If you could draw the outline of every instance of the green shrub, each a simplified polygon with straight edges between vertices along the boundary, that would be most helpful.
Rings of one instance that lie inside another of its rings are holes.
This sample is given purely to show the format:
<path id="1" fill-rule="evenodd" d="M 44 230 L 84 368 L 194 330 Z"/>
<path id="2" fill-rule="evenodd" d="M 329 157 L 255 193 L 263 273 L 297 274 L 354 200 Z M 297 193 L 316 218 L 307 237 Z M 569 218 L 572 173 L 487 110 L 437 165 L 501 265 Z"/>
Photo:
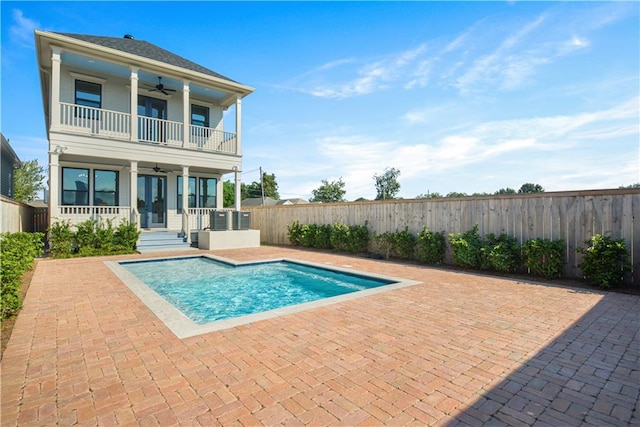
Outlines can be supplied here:
<path id="1" fill-rule="evenodd" d="M 552 240 L 539 238 L 526 241 L 523 246 L 524 264 L 531 274 L 549 279 L 558 278 L 562 276 L 565 266 L 565 242 L 561 240 Z"/>
<path id="2" fill-rule="evenodd" d="M 48 230 L 50 235 L 49 244 L 49 249 L 50 253 L 53 258 L 68 258 L 72 256 L 76 248 L 75 239 L 75 234 L 71 229 L 70 221 L 57 221 L 51 225 Z"/>
<path id="3" fill-rule="evenodd" d="M 349 226 L 349 238 L 346 245 L 348 250 L 353 253 L 366 252 L 369 244 L 370 236 L 368 228 L 368 221 L 365 221 L 365 225 L 355 225 Z"/>
<path id="4" fill-rule="evenodd" d="M 409 259 L 414 259 L 415 254 L 416 236 L 410 233 L 407 226 L 401 231 L 396 231 L 393 236 L 393 243 L 392 248 L 394 255 L 400 258 Z"/>
<path id="5" fill-rule="evenodd" d="M 584 241 L 586 248 L 577 248 L 577 251 L 583 255 L 583 261 L 579 266 L 582 270 L 584 277 L 591 282 L 604 288 L 614 287 L 623 284 L 627 273 L 631 271 L 631 265 L 629 262 L 629 256 L 624 239 L 615 240 L 610 237 L 597 234 L 590 239 Z"/>
<path id="6" fill-rule="evenodd" d="M 419 262 L 426 264 L 440 264 L 443 262 L 446 250 L 446 244 L 445 237 L 443 232 L 432 232 L 423 227 L 423 230 L 418 234 L 415 248 L 416 256 Z"/>
<path id="7" fill-rule="evenodd" d="M 451 244 L 453 251 L 453 263 L 466 268 L 480 269 L 486 266 L 484 259 L 483 249 L 484 245 L 483 241 L 478 232 L 478 225 L 476 224 L 472 229 L 463 233 L 449 234 L 449 241 Z"/>
<path id="8" fill-rule="evenodd" d="M 20 232 L 16 233 L 6 233 L 0 234 L 0 270 L 1 278 L 0 301 L 1 305 L 0 312 L 0 320 L 13 316 L 21 307 L 20 289 L 21 279 L 24 273 L 28 270 L 32 268 L 34 259 L 42 254 L 43 242 L 44 235 L 41 233 L 29 233 Z"/>
<path id="9" fill-rule="evenodd" d="M 298 222 L 300 221 L 296 221 L 287 227 L 288 231 L 288 236 L 290 243 L 294 246 L 302 246 L 303 226 Z"/>
<path id="10" fill-rule="evenodd" d="M 338 223 L 337 222 L 333 224 L 333 228 L 331 236 L 331 244 L 334 249 L 345 252 L 350 250 L 348 244 L 350 240 L 351 236 L 350 237 L 351 231 L 349 225 Z"/>
<path id="11" fill-rule="evenodd" d="M 97 233 L 98 223 L 95 219 L 91 218 L 76 225 L 75 241 L 78 249 L 79 250 L 84 247 L 96 247 L 99 245 Z"/>
<path id="12" fill-rule="evenodd" d="M 114 246 L 126 248 L 127 250 L 132 251 L 136 249 L 137 242 L 139 238 L 141 233 L 138 229 L 136 224 L 125 220 L 120 222 L 114 233 L 113 238 L 113 242 Z"/>
<path id="13" fill-rule="evenodd" d="M 492 233 L 486 235 L 486 240 L 482 249 L 484 257 L 488 265 L 488 268 L 501 272 L 515 272 L 519 269 L 521 262 L 521 247 L 516 238 L 503 233 L 497 237 Z"/>
<path id="14" fill-rule="evenodd" d="M 375 254 L 382 255 L 385 259 L 389 259 L 392 253 L 394 245 L 394 233 L 387 232 L 379 234 L 375 232 L 372 239 L 372 246 L 371 251 Z"/>
<path id="15" fill-rule="evenodd" d="M 328 224 L 324 224 L 316 226 L 315 232 L 314 247 L 321 249 L 330 249 L 334 246 L 332 246 L 331 238 L 333 230 L 333 226 Z"/>

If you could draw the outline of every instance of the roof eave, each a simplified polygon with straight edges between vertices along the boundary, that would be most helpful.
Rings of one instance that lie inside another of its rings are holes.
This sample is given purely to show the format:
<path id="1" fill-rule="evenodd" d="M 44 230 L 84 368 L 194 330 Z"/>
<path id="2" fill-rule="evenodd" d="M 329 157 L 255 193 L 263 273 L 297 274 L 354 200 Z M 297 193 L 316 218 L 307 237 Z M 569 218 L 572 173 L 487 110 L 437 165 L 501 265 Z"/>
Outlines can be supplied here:
<path id="1" fill-rule="evenodd" d="M 63 45 L 59 46 L 64 50 L 64 45 L 71 46 L 85 54 L 96 57 L 101 57 L 106 60 L 113 61 L 114 57 L 120 58 L 119 62 L 130 66 L 139 67 L 143 64 L 147 64 L 149 68 L 166 70 L 166 74 L 178 79 L 186 79 L 190 81 L 225 91 L 234 93 L 238 95 L 242 98 L 252 93 L 256 89 L 233 81 L 216 77 L 170 64 L 121 51 L 59 34 L 39 30 L 35 30 L 37 43 L 39 52 L 43 47 L 38 40 L 45 38 Z"/>

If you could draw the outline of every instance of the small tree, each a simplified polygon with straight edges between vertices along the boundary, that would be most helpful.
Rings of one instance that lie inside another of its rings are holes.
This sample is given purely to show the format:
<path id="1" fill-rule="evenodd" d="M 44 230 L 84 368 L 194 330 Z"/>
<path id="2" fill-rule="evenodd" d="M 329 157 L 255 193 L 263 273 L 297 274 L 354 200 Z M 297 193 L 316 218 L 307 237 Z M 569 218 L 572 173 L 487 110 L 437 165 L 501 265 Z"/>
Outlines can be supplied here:
<path id="1" fill-rule="evenodd" d="M 39 162 L 35 159 L 23 163 L 22 166 L 15 170 L 14 177 L 14 199 L 24 203 L 34 200 L 39 192 L 45 188 L 43 182 L 45 178 L 44 172 L 44 168 L 37 163 Z"/>
<path id="2" fill-rule="evenodd" d="M 340 202 L 345 202 L 344 195 L 346 194 L 346 190 L 344 188 L 345 184 L 341 177 L 336 181 L 329 182 L 326 180 L 322 180 L 322 185 L 316 189 L 312 190 L 312 194 L 313 196 L 310 200 L 310 202 L 319 202 L 323 203 Z"/>
<path id="3" fill-rule="evenodd" d="M 540 193 L 545 191 L 543 187 L 539 184 L 529 183 L 524 183 L 518 191 L 519 194 Z"/>
<path id="4" fill-rule="evenodd" d="M 400 171 L 395 168 L 385 168 L 383 175 L 374 175 L 375 185 L 377 193 L 375 200 L 395 199 L 400 189 L 400 184 L 397 179 L 400 175 Z"/>
<path id="5" fill-rule="evenodd" d="M 262 178 L 262 183 L 255 181 L 248 185 L 242 184 L 241 189 L 242 198 L 254 198 L 262 196 L 262 185 L 264 185 L 264 197 L 270 197 L 276 200 L 280 198 L 278 191 L 278 186 L 275 175 L 264 172 Z"/>

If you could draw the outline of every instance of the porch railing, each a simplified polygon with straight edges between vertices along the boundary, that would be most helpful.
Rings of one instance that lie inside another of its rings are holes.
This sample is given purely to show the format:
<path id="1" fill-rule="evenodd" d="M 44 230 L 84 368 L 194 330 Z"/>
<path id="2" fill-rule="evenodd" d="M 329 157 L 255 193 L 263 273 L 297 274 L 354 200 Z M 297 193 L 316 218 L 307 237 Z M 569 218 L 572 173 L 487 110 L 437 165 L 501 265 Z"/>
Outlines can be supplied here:
<path id="1" fill-rule="evenodd" d="M 188 141 L 184 142 L 184 123 L 142 116 L 138 116 L 138 134 L 133 142 L 158 144 L 187 149 L 237 155 L 237 138 L 236 133 L 212 128 L 193 125 L 188 125 Z M 69 132 L 108 137 L 127 141 L 131 141 L 131 114 L 127 113 L 60 102 L 60 129 Z"/>
<path id="2" fill-rule="evenodd" d="M 222 210 L 231 211 L 232 209 L 201 208 L 200 208 L 188 208 L 189 230 L 202 230 L 206 228 L 210 227 L 210 213 L 214 211 L 218 211 Z"/>
<path id="3" fill-rule="evenodd" d="M 114 226 L 117 226 L 121 220 L 130 221 L 131 215 L 131 207 L 109 206 L 60 206 L 57 208 L 58 212 L 51 212 L 51 218 L 69 221 L 71 225 L 76 225 L 87 220 L 87 219 L 92 218 L 99 222 L 102 221 L 110 220 L 114 221 Z"/>

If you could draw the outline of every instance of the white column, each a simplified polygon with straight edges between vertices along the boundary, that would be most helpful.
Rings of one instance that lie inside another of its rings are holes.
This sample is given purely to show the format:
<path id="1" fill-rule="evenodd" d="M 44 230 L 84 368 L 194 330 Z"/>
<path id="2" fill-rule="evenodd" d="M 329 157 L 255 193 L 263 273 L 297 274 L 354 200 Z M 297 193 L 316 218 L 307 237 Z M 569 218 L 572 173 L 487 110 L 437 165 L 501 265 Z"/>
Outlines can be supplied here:
<path id="1" fill-rule="evenodd" d="M 130 203 L 131 215 L 130 222 L 136 223 L 138 228 L 140 227 L 139 214 L 137 208 L 137 193 L 138 161 L 130 161 Z"/>
<path id="2" fill-rule="evenodd" d="M 191 244 L 191 237 L 190 233 L 188 209 L 189 207 L 188 203 L 189 179 L 189 166 L 182 165 L 182 207 L 183 211 L 182 218 L 182 232 L 186 239 L 187 243 Z"/>
<path id="3" fill-rule="evenodd" d="M 136 142 L 138 141 L 138 117 L 137 113 L 138 103 L 138 67 L 131 67 L 130 82 L 131 90 L 130 99 L 130 118 L 131 122 L 130 127 L 130 140 Z"/>
<path id="4" fill-rule="evenodd" d="M 62 49 L 53 46 L 52 51 L 51 91 L 50 120 L 50 130 L 56 130 L 60 128 L 60 79 L 61 57 Z"/>
<path id="5" fill-rule="evenodd" d="M 59 164 L 59 152 L 50 151 L 49 154 L 49 221 L 51 226 L 55 219 L 59 214 L 58 209 L 60 197 Z"/>
<path id="6" fill-rule="evenodd" d="M 236 168 L 235 173 L 235 210 L 240 212 L 241 208 L 241 171 Z"/>
<path id="7" fill-rule="evenodd" d="M 238 96 L 235 103 L 236 109 L 236 155 L 240 156 L 242 155 L 241 142 L 242 112 L 242 100 L 240 96 Z"/>
<path id="8" fill-rule="evenodd" d="M 183 79 L 183 147 L 188 147 L 189 143 L 190 127 L 190 92 L 189 81 Z"/>

